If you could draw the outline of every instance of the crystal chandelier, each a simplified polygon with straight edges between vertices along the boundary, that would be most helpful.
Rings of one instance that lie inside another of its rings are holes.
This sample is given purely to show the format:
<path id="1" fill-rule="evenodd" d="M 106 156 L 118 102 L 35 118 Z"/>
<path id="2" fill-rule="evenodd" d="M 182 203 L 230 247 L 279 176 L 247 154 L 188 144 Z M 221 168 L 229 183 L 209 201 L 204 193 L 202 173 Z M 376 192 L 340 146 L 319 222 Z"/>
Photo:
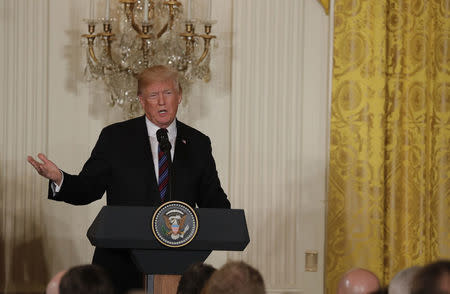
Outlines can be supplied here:
<path id="1" fill-rule="evenodd" d="M 180 74 L 180 81 L 185 95 L 194 81 L 202 80 L 208 82 L 211 77 L 209 65 L 211 56 L 211 41 L 216 38 L 211 32 L 211 27 L 216 22 L 211 20 L 211 0 L 208 0 L 208 18 L 202 21 L 191 18 L 191 0 L 187 0 L 187 16 L 183 17 L 182 4 L 176 0 L 119 0 L 118 21 L 110 16 L 110 0 L 106 0 L 106 12 L 104 18 L 97 19 L 93 17 L 94 0 L 90 0 L 90 17 L 84 20 L 88 26 L 88 34 L 82 35 L 86 52 L 86 61 L 85 76 L 88 81 L 101 79 L 110 95 L 108 101 L 111 106 L 118 106 L 123 108 L 126 117 L 135 117 L 141 113 L 137 92 L 137 83 L 136 76 L 147 67 L 158 64 L 164 64 L 174 67 Z M 204 34 L 195 33 L 195 26 L 201 24 L 204 28 Z M 102 32 L 96 33 L 96 24 L 102 25 Z"/>

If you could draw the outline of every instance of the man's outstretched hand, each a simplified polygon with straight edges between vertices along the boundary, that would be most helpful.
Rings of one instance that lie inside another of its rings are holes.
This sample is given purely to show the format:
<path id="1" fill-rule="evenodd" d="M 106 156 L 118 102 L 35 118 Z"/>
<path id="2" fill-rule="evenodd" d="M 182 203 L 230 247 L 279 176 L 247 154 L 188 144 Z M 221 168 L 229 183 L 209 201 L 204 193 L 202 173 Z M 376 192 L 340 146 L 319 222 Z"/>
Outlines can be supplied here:
<path id="1" fill-rule="evenodd" d="M 38 157 L 44 163 L 41 163 L 35 160 L 32 156 L 27 156 L 27 160 L 36 170 L 40 175 L 54 182 L 58 185 L 61 185 L 62 177 L 62 176 L 61 172 L 58 167 L 43 154 L 39 152 Z"/>

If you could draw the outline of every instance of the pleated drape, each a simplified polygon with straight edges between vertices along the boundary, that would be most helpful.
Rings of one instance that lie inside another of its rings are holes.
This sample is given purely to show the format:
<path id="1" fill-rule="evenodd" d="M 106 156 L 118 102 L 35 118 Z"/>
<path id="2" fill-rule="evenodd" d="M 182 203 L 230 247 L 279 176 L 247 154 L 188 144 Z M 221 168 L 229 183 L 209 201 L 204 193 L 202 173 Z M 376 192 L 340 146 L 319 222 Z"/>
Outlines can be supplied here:
<path id="1" fill-rule="evenodd" d="M 335 293 L 338 281 L 344 272 L 354 267 L 362 267 L 373 271 L 385 285 L 396 273 L 407 266 L 424 264 L 436 259 L 450 256 L 450 1 L 364 1 L 360 0 L 344 1 L 336 0 L 334 8 L 334 44 L 330 144 L 326 249 L 326 283 L 327 293 Z"/>

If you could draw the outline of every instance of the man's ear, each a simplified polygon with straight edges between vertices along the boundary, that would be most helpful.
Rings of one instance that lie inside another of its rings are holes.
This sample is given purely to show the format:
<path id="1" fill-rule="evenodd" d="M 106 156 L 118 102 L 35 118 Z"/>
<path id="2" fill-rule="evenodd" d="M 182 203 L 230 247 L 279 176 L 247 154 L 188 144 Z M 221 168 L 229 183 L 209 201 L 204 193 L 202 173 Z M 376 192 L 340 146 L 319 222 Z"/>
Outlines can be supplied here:
<path id="1" fill-rule="evenodd" d="M 139 95 L 139 97 L 138 95 L 139 101 L 142 107 L 144 107 L 144 102 L 142 96 Z"/>

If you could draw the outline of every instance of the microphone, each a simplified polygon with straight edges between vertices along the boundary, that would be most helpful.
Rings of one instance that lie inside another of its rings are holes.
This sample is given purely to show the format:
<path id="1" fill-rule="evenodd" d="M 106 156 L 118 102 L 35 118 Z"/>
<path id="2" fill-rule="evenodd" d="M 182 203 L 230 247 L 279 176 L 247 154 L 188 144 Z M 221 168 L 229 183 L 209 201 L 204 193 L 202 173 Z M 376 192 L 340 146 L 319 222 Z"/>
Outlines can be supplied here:
<path id="1" fill-rule="evenodd" d="M 160 149 L 165 153 L 169 152 L 171 149 L 171 145 L 168 138 L 168 133 L 167 129 L 161 128 L 159 129 L 158 129 L 156 133 L 157 139 L 160 145 Z"/>

